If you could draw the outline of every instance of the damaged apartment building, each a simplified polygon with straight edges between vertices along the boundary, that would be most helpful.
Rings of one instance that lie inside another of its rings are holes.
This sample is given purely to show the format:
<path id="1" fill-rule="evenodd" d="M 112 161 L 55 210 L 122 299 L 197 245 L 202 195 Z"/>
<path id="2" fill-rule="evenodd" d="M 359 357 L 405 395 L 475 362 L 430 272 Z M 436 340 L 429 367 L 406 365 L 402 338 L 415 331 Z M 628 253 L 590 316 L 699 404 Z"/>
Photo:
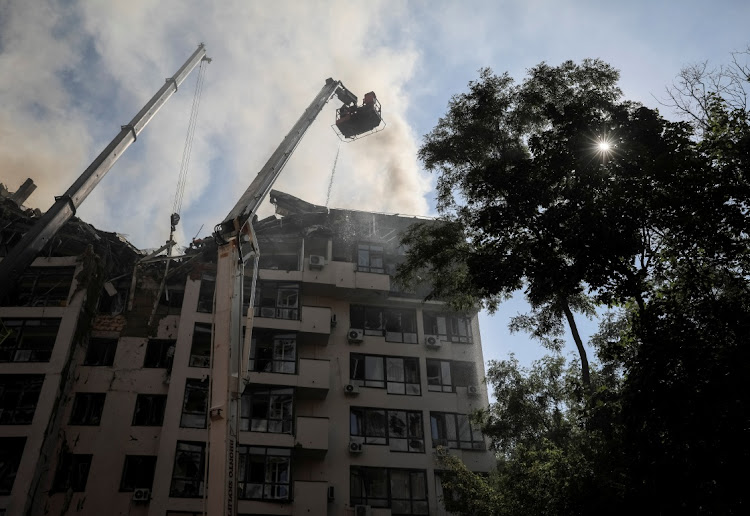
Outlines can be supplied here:
<path id="1" fill-rule="evenodd" d="M 244 311 L 253 311 L 249 373 L 239 405 L 239 435 L 234 464 L 236 511 L 242 515 L 444 515 L 437 451 L 455 454 L 473 471 L 488 472 L 494 467 L 494 455 L 467 415 L 488 403 L 477 314 L 452 313 L 442 304 L 399 289 L 391 278 L 400 259 L 399 234 L 416 220 L 412 217 L 319 207 L 278 191 L 270 192 L 276 215 L 255 222 L 261 255 L 254 297 L 250 275 L 246 276 Z M 203 514 L 207 483 L 212 482 L 207 467 L 207 428 L 212 424 L 210 366 L 217 245 L 211 237 L 193 242 L 181 256 L 171 258 L 138 250 L 118 234 L 103 232 L 74 217 L 57 233 L 0 303 L 0 515 L 133 515 L 186 516 Z M 0 197 L 0 257 L 4 256 L 40 214 L 24 208 L 18 196 L 2 189 Z"/>

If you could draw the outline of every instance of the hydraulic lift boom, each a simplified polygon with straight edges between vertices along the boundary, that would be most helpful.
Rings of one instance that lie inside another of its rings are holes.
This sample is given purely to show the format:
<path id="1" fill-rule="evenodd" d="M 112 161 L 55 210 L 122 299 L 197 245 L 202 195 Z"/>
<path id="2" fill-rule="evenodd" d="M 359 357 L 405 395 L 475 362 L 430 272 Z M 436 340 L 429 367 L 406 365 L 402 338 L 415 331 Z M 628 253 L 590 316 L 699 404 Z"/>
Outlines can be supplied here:
<path id="1" fill-rule="evenodd" d="M 373 92 L 366 94 L 368 102 L 358 108 L 357 99 L 340 81 L 329 79 L 263 167 L 222 223 L 216 226 L 214 235 L 219 245 L 217 263 L 211 366 L 210 411 L 208 439 L 208 470 L 211 476 L 207 487 L 205 513 L 212 515 L 236 516 L 237 511 L 236 464 L 240 401 L 247 377 L 253 321 L 253 299 L 258 271 L 259 249 L 252 226 L 253 217 L 303 136 L 329 99 L 336 95 L 343 104 L 342 108 L 346 113 L 346 119 L 339 115 L 335 126 L 344 139 L 354 139 L 377 129 L 381 122 L 379 105 Z M 246 319 L 242 315 L 244 267 L 252 258 L 253 262 L 252 284 L 248 313 Z M 245 336 L 242 343 L 243 327 L 244 322 Z"/>

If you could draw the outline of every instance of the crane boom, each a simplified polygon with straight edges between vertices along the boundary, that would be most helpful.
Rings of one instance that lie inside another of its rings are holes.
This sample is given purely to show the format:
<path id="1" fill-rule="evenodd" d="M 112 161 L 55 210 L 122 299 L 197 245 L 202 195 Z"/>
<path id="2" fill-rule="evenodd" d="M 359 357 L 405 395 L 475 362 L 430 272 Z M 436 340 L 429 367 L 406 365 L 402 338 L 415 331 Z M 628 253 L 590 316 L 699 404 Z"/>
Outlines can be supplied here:
<path id="1" fill-rule="evenodd" d="M 329 78 L 308 107 L 265 164 L 223 222 L 215 227 L 215 236 L 219 244 L 218 250 L 212 338 L 211 375 L 207 470 L 210 471 L 204 514 L 234 516 L 237 512 L 236 463 L 239 429 L 239 407 L 245 380 L 248 376 L 249 355 L 253 324 L 253 300 L 258 271 L 259 250 L 252 226 L 253 217 L 307 130 L 332 96 L 336 94 L 346 110 L 355 116 L 350 119 L 337 121 L 337 129 L 346 138 L 353 139 L 377 128 L 381 122 L 379 106 L 375 109 L 375 95 L 370 93 L 372 101 L 357 109 L 357 98 L 340 82 Z M 251 258 L 254 262 L 249 307 L 246 319 L 242 314 L 243 300 L 244 266 Z M 251 241 L 249 252 L 242 252 L 245 237 Z"/>
<path id="2" fill-rule="evenodd" d="M 137 136 L 172 95 L 189 74 L 206 56 L 205 44 L 201 43 L 196 50 L 171 78 L 166 79 L 165 83 L 151 99 L 118 134 L 84 171 L 62 196 L 56 197 L 56 201 L 52 206 L 10 251 L 0 264 L 0 293 L 7 293 L 20 275 L 32 262 L 45 245 L 70 218 L 75 214 L 77 209 L 129 146 L 136 140 Z"/>

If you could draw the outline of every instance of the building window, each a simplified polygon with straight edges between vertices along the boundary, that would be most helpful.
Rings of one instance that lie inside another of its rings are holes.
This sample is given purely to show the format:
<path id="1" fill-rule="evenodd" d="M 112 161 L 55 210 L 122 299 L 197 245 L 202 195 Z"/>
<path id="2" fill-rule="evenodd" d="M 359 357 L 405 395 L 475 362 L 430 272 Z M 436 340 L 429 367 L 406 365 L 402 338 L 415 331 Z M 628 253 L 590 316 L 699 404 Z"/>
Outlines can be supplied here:
<path id="1" fill-rule="evenodd" d="M 421 388 L 418 358 L 396 357 L 391 357 L 376 355 L 367 355 L 352 353 L 350 357 L 350 379 L 354 381 L 359 385 L 366 387 L 385 388 L 389 394 L 421 395 Z"/>
<path id="2" fill-rule="evenodd" d="M 454 392 L 457 386 L 462 387 L 477 386 L 476 368 L 473 362 L 454 361 L 430 359 L 427 359 L 427 370 L 428 390 L 435 392 Z"/>
<path id="3" fill-rule="evenodd" d="M 193 334 L 189 366 L 194 367 L 208 368 L 210 365 L 210 360 L 212 333 L 212 327 L 210 323 L 195 323 Z"/>
<path id="4" fill-rule="evenodd" d="M 61 319 L 3 319 L 6 337 L 0 344 L 0 362 L 49 362 Z"/>
<path id="5" fill-rule="evenodd" d="M 263 281 L 257 283 L 254 301 L 254 316 L 258 317 L 297 320 L 299 319 L 299 299 L 300 291 L 299 284 Z"/>
<path id="6" fill-rule="evenodd" d="M 44 379 L 44 375 L 0 375 L 0 425 L 31 424 Z"/>
<path id="7" fill-rule="evenodd" d="M 73 406 L 70 422 L 71 425 L 86 425 L 95 426 L 100 424 L 101 418 L 106 396 L 106 393 L 76 393 Z"/>
<path id="8" fill-rule="evenodd" d="M 0 440 L 0 495 L 10 495 L 23 453 L 26 441 L 26 437 L 2 437 Z"/>
<path id="9" fill-rule="evenodd" d="M 363 243 L 358 244 L 357 259 L 357 270 L 363 272 L 379 273 L 381 274 L 385 272 L 384 265 L 384 260 L 383 245 Z"/>
<path id="10" fill-rule="evenodd" d="M 238 498 L 243 499 L 270 500 L 289 500 L 291 493 L 290 486 L 291 450 L 283 448 L 270 448 L 247 446 L 238 446 L 239 459 L 238 478 Z"/>
<path id="11" fill-rule="evenodd" d="M 386 341 L 392 342 L 417 343 L 416 311 L 408 309 L 388 308 L 352 305 L 350 309 L 350 327 L 364 330 L 364 335 L 379 336 L 384 336 Z"/>
<path id="12" fill-rule="evenodd" d="M 417 470 L 386 468 L 362 467 L 350 466 L 350 505 L 368 505 L 374 507 L 390 507 L 392 516 L 409 515 L 425 515 L 429 514 L 427 495 L 426 474 L 425 470 Z"/>
<path id="13" fill-rule="evenodd" d="M 204 381 L 199 379 L 187 379 L 186 384 L 180 426 L 186 428 L 206 428 L 206 420 L 208 401 L 208 380 Z"/>
<path id="14" fill-rule="evenodd" d="M 268 372 L 290 374 L 296 374 L 296 334 L 275 334 L 271 332 L 266 332 L 253 330 L 253 336 L 251 346 L 250 370 L 258 372 Z"/>
<path id="15" fill-rule="evenodd" d="M 85 491 L 88 476 L 92 460 L 92 455 L 88 454 L 74 454 L 66 452 L 62 454 L 55 478 L 53 491 L 60 492 L 71 490 L 74 492 L 81 492 Z"/>
<path id="16" fill-rule="evenodd" d="M 472 343 L 471 319 L 460 315 L 439 313 L 424 312 L 423 317 L 425 335 L 436 335 L 442 340 L 457 343 Z"/>
<path id="17" fill-rule="evenodd" d="M 120 487 L 120 491 L 133 491 L 136 489 L 151 489 L 152 487 L 157 457 L 153 456 L 127 455 L 125 459 Z"/>
<path id="18" fill-rule="evenodd" d="M 166 395 L 138 394 L 136 401 L 135 409 L 132 424 L 134 426 L 162 426 L 167 398 Z"/>
<path id="19" fill-rule="evenodd" d="M 350 436 L 363 438 L 364 444 L 388 445 L 391 451 L 421 453 L 425 452 L 422 413 L 417 411 L 390 410 L 375 408 L 350 407 Z"/>
<path id="20" fill-rule="evenodd" d="M 215 278 L 215 273 L 203 273 L 200 286 L 197 309 L 198 312 L 207 313 L 213 313 L 213 308 L 214 294 L 216 281 Z"/>
<path id="21" fill-rule="evenodd" d="M 469 416 L 462 414 L 435 412 L 430 412 L 430 422 L 433 445 L 434 448 L 439 445 L 451 448 L 457 448 L 469 450 L 485 450 L 485 445 L 484 438 L 479 429 L 475 427 L 470 420 Z"/>
<path id="22" fill-rule="evenodd" d="M 95 366 L 111 366 L 113 365 L 118 339 L 116 338 L 91 338 L 89 341 L 86 354 L 84 361 L 84 365 Z"/>
<path id="23" fill-rule="evenodd" d="M 292 388 L 280 388 L 260 387 L 246 389 L 242 396 L 240 430 L 247 431 L 279 433 L 292 433 L 293 419 L 293 404 L 294 392 Z"/>
<path id="24" fill-rule="evenodd" d="M 275 237 L 274 239 L 262 239 L 259 243 L 260 248 L 263 249 L 259 261 L 259 268 L 264 269 L 293 271 L 299 271 L 299 260 L 302 243 L 299 239 L 281 241 Z"/>
<path id="25" fill-rule="evenodd" d="M 184 299 L 184 283 L 180 282 L 180 284 L 166 285 L 161 295 L 159 302 L 159 314 L 167 314 L 180 315 Z"/>
<path id="26" fill-rule="evenodd" d="M 15 287 L 6 298 L 5 306 L 26 306 L 31 307 L 66 306 L 74 274 L 74 267 L 31 267 L 23 273 Z"/>
<path id="27" fill-rule="evenodd" d="M 203 496 L 204 489 L 205 443 L 201 442 L 178 441 L 176 450 L 175 459 L 170 490 L 170 497 L 198 498 Z"/>
<path id="28" fill-rule="evenodd" d="M 143 368 L 164 368 L 171 369 L 176 344 L 176 340 L 162 339 L 149 339 L 147 345 Z"/>

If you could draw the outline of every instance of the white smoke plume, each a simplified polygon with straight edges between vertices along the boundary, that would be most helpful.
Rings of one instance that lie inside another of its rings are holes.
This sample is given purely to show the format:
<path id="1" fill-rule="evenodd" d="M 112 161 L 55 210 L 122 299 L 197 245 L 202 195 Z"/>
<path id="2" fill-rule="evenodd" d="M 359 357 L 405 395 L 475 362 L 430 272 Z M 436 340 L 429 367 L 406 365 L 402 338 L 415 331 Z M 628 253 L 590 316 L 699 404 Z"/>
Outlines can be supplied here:
<path id="1" fill-rule="evenodd" d="M 211 2 L 177 0 L 112 2 L 12 1 L 3 3 L 0 23 L 0 180 L 13 191 L 29 176 L 39 187 L 25 204 L 45 210 L 61 195 L 102 149 L 203 41 L 213 61 L 207 70 L 178 237 L 184 246 L 203 224 L 202 236 L 208 234 L 224 217 L 329 76 L 341 81 L 360 98 L 371 89 L 377 93 L 388 126 L 383 132 L 352 143 L 342 144 L 329 206 L 411 214 L 426 213 L 429 182 L 417 165 L 415 136 L 406 119 L 409 97 L 406 87 L 420 55 L 393 23 L 400 8 L 390 2 L 259 2 L 233 1 Z M 193 72 L 81 207 L 78 215 L 102 229 L 125 233 L 137 247 L 156 247 L 166 240 L 197 71 Z M 324 204 L 338 141 L 330 128 L 338 102 L 334 100 L 321 113 L 274 187 L 313 203 Z"/>

